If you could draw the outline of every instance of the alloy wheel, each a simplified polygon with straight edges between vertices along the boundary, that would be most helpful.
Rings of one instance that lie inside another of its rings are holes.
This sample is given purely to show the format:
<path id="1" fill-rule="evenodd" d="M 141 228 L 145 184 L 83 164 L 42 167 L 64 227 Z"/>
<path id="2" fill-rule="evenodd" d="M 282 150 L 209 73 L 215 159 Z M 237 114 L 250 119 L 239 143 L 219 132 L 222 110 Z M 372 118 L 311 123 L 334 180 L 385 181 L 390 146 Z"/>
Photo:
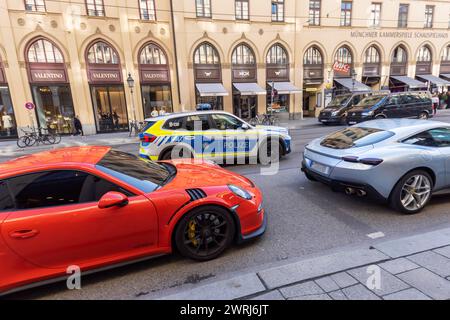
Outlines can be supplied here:
<path id="1" fill-rule="evenodd" d="M 404 208 L 411 211 L 418 210 L 424 207 L 431 195 L 432 190 L 431 183 L 428 177 L 424 175 L 418 174 L 410 177 L 405 183 L 402 189 L 401 194 L 401 202 Z"/>

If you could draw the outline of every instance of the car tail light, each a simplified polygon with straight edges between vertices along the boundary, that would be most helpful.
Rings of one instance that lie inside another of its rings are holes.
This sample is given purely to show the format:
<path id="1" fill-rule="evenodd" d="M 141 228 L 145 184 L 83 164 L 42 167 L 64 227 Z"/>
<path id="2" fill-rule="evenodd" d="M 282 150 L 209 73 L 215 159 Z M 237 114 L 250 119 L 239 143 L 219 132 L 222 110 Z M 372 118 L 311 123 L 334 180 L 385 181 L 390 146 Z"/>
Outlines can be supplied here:
<path id="1" fill-rule="evenodd" d="M 157 137 L 153 135 L 143 135 L 141 138 L 141 142 L 146 143 L 151 143 L 155 141 Z"/>
<path id="2" fill-rule="evenodd" d="M 342 157 L 342 159 L 343 161 L 355 163 L 360 163 L 368 165 L 376 166 L 382 163 L 383 161 L 383 159 L 375 158 L 365 158 L 359 159 L 358 157 L 354 156 L 346 156 Z"/>
<path id="3" fill-rule="evenodd" d="M 365 159 L 360 159 L 359 162 L 364 164 L 376 166 L 382 163 L 383 161 L 382 159 L 374 158 L 363 158 Z"/>

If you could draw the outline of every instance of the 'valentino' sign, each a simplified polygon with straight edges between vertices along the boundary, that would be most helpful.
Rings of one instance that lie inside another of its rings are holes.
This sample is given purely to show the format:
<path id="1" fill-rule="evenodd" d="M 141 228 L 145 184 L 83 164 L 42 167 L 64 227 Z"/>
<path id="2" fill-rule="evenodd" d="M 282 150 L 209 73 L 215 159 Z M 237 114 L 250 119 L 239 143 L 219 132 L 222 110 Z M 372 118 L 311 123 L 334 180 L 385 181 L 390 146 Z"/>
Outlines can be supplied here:
<path id="1" fill-rule="evenodd" d="M 42 83 L 66 83 L 67 81 L 65 70 L 30 70 L 31 80 L 31 82 Z"/>
<path id="2" fill-rule="evenodd" d="M 120 71 L 118 70 L 90 70 L 89 73 L 89 79 L 91 83 L 107 84 L 112 83 L 121 83 L 121 78 Z"/>

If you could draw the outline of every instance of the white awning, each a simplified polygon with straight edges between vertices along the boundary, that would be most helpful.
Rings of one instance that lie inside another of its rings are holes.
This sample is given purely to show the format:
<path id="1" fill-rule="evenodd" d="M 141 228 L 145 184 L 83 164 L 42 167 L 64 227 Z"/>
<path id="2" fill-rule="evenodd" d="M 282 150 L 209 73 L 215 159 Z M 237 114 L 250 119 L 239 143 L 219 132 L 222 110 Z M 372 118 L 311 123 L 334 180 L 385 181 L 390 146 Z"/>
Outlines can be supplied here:
<path id="1" fill-rule="evenodd" d="M 422 82 L 406 76 L 392 76 L 390 77 L 409 86 L 409 88 L 426 88 L 427 86 L 426 84 Z"/>
<path id="2" fill-rule="evenodd" d="M 239 91 L 242 96 L 265 95 L 268 93 L 256 83 L 233 83 L 233 86 Z"/>
<path id="3" fill-rule="evenodd" d="M 417 77 L 429 82 L 436 85 L 437 86 L 450 86 L 450 82 L 441 78 L 437 77 L 433 75 L 418 75 Z"/>
<path id="4" fill-rule="evenodd" d="M 450 79 L 450 74 L 441 74 L 440 76 L 447 79 Z"/>
<path id="5" fill-rule="evenodd" d="M 271 86 L 273 85 L 275 90 L 279 93 L 277 94 L 291 94 L 302 93 L 302 90 L 294 86 L 292 83 L 288 82 L 269 82 L 267 83 Z"/>
<path id="6" fill-rule="evenodd" d="M 334 81 L 335 81 L 348 89 L 352 92 L 368 92 L 372 91 L 372 89 L 366 85 L 351 78 L 335 78 Z"/>
<path id="7" fill-rule="evenodd" d="M 196 84 L 196 87 L 199 92 L 201 97 L 210 97 L 223 96 L 227 96 L 229 95 L 222 83 L 203 83 L 199 84 Z"/>

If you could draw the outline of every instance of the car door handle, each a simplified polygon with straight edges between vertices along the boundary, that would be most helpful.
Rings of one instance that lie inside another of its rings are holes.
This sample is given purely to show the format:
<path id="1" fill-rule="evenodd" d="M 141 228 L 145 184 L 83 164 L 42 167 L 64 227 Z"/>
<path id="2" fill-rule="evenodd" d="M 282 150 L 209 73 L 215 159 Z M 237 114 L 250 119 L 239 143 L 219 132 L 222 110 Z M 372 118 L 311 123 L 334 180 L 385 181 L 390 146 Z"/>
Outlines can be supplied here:
<path id="1" fill-rule="evenodd" d="M 39 231 L 37 230 L 19 230 L 10 233 L 10 237 L 16 239 L 28 239 L 34 237 L 39 234 Z"/>

